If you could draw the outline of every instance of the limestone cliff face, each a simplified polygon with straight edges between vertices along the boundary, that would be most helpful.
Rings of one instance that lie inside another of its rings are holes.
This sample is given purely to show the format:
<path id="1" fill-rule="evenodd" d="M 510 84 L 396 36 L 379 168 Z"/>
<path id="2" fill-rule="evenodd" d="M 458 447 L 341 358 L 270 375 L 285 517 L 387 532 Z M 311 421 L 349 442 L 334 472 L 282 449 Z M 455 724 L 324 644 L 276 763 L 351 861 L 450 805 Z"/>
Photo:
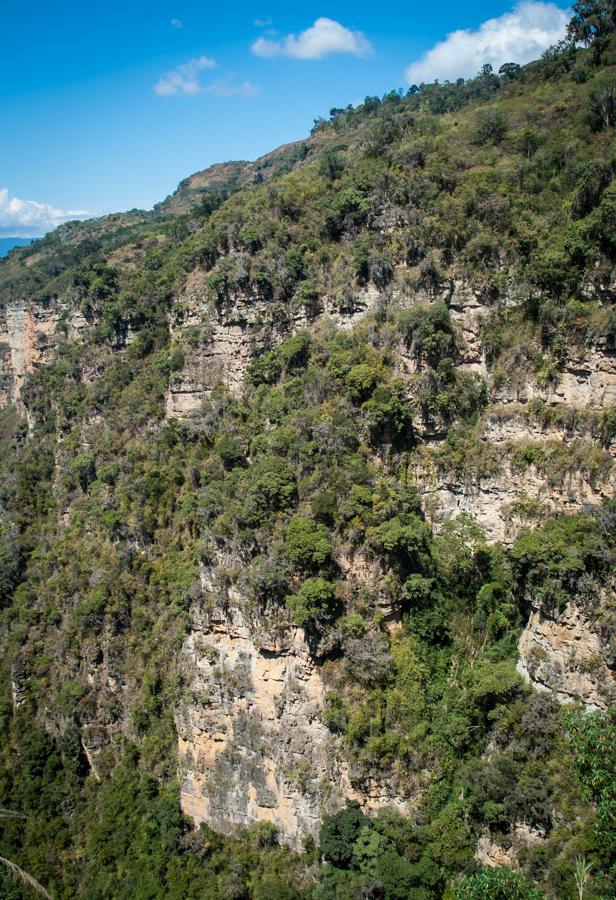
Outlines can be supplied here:
<path id="1" fill-rule="evenodd" d="M 68 299 L 55 297 L 43 300 L 17 299 L 0 307 L 0 407 L 14 403 L 23 413 L 22 392 L 24 381 L 33 370 L 49 361 L 58 343 L 66 337 L 77 338 L 88 323 L 78 310 L 74 309 Z"/>
<path id="2" fill-rule="evenodd" d="M 192 700 L 183 704 L 176 715 L 183 783 L 182 802 L 186 814 L 222 830 L 264 819 L 278 825 L 284 840 L 298 847 L 304 835 L 315 833 L 321 813 L 354 796 L 367 808 L 392 803 L 408 810 L 408 802 L 383 785 L 356 785 L 335 738 L 323 723 L 324 684 L 299 631 L 269 636 L 261 622 L 247 621 L 232 597 L 229 605 L 207 613 L 195 606 L 191 631 L 184 648 Z M 478 426 L 480 438 L 498 464 L 463 472 L 424 460 L 413 474 L 426 518 L 437 532 L 446 521 L 466 512 L 482 527 L 488 540 L 512 544 L 519 532 L 551 512 L 575 513 L 615 495 L 614 444 L 599 445 L 597 429 L 600 413 L 616 404 L 616 354 L 601 341 L 571 354 L 555 384 L 541 386 L 522 369 L 497 378 L 487 364 L 481 341 L 482 320 L 490 306 L 463 281 L 446 285 L 437 298 L 447 303 L 455 324 L 458 368 L 485 378 L 490 402 Z M 185 365 L 169 384 L 167 416 L 184 417 L 194 412 L 217 382 L 239 392 L 249 362 L 256 353 L 311 325 L 303 311 L 289 316 L 254 298 L 239 295 L 221 306 L 207 299 L 204 272 L 189 276 L 183 299 L 181 319 L 172 322 L 173 339 L 184 349 Z M 582 702 L 591 709 L 604 707 L 615 698 L 614 671 L 604 638 L 574 599 L 564 612 L 550 615 L 533 608 L 520 642 L 519 671 L 536 689 L 550 691 L 560 702 Z M 340 311 L 322 299 L 318 315 L 331 317 L 339 326 L 348 327 L 386 299 L 373 288 L 358 295 L 352 309 Z M 516 454 L 526 446 L 561 448 L 573 461 L 568 469 L 516 464 Z M 418 419 L 415 426 L 426 448 L 439 451 L 445 430 L 431 429 Z M 402 377 L 413 377 L 418 366 L 403 346 L 396 348 Z M 544 422 L 531 413 L 538 403 L 556 414 Z M 411 300 L 390 296 L 389 303 L 430 302 L 436 298 L 420 295 Z"/>
<path id="3" fill-rule="evenodd" d="M 519 869 L 518 858 L 519 850 L 528 850 L 529 847 L 540 846 L 545 842 L 545 834 L 538 829 L 534 829 L 524 823 L 516 823 L 509 833 L 499 836 L 498 843 L 492 834 L 486 832 L 480 836 L 476 847 L 475 858 L 479 864 L 492 867 L 499 867 L 504 866 L 515 869 Z"/>
<path id="4" fill-rule="evenodd" d="M 597 409 L 602 409 L 616 405 L 616 351 L 606 346 L 605 341 L 599 341 L 596 345 L 580 350 L 567 360 L 556 384 L 547 388 L 527 383 L 517 384 L 508 383 L 495 391 L 494 398 L 498 403 L 525 402 L 536 398 L 551 404 L 562 404 Z"/>
<path id="5" fill-rule="evenodd" d="M 565 410 L 573 422 L 591 409 L 598 412 L 616 405 L 616 353 L 601 343 L 579 351 L 567 363 L 556 385 L 542 388 L 522 373 L 515 373 L 503 384 L 490 374 L 481 345 L 481 323 L 490 306 L 462 280 L 448 284 L 436 298 L 420 293 L 411 301 L 426 303 L 438 298 L 448 304 L 457 329 L 458 368 L 485 378 L 491 402 L 482 420 L 482 441 L 499 452 L 500 464 L 496 473 L 454 472 L 442 466 L 420 465 L 414 475 L 425 515 L 436 531 L 451 517 L 467 512 L 485 531 L 488 540 L 512 543 L 521 527 L 527 523 L 517 510 L 530 500 L 543 506 L 545 512 L 576 512 L 614 495 L 616 485 L 611 464 L 616 448 L 608 448 L 591 473 L 579 467 L 550 476 L 533 465 L 521 470 L 510 463 L 513 452 L 527 442 L 574 444 L 576 452 L 591 448 L 596 439 L 583 424 L 547 426 L 529 422 L 525 412 L 533 401 Z M 167 397 L 167 416 L 178 419 L 194 413 L 215 385 L 221 383 L 238 392 L 253 355 L 311 325 L 304 312 L 289 316 L 257 299 L 239 294 L 224 305 L 215 305 L 207 296 L 205 273 L 195 272 L 189 277 L 182 300 L 182 317 L 171 323 L 173 339 L 184 349 L 185 366 L 171 380 Z M 351 309 L 338 310 L 326 297 L 322 301 L 318 318 L 329 317 L 339 326 L 349 327 L 386 299 L 373 287 L 356 295 Z M 401 372 L 406 375 L 416 372 L 416 363 L 401 346 L 398 351 Z M 439 448 L 443 437 L 425 434 L 426 445 Z M 398 296 L 389 300 L 404 305 L 409 302 Z M 426 432 L 423 422 L 415 423 L 419 434 Z"/>
<path id="6" fill-rule="evenodd" d="M 304 312 L 289 314 L 287 310 L 257 298 L 238 293 L 223 303 L 216 303 L 209 298 L 205 282 L 206 273 L 198 270 L 189 276 L 180 304 L 182 311 L 180 316 L 171 321 L 172 339 L 184 350 L 185 367 L 172 378 L 167 395 L 167 417 L 181 418 L 197 411 L 202 401 L 216 385 L 223 384 L 235 392 L 239 391 L 249 363 L 258 353 L 270 348 L 311 324 Z M 352 308 L 339 310 L 326 297 L 320 305 L 320 315 L 327 315 L 340 327 L 350 327 L 378 303 L 379 293 L 373 288 L 356 294 Z"/>
<path id="7" fill-rule="evenodd" d="M 445 522 L 462 513 L 470 515 L 482 528 L 488 541 L 511 545 L 522 528 L 550 513 L 574 514 L 614 496 L 616 489 L 614 465 L 616 445 L 600 446 L 592 426 L 583 420 L 589 409 L 583 407 L 567 406 L 569 421 L 556 425 L 546 425 L 528 418 L 528 404 L 513 403 L 490 406 L 480 421 L 478 432 L 482 446 L 489 456 L 484 466 L 478 458 L 476 466 L 460 471 L 428 456 L 417 467 L 414 476 L 424 513 L 435 531 L 439 531 Z M 529 446 L 553 455 L 555 461 L 546 467 L 534 462 L 521 463 L 518 457 Z M 431 441 L 428 447 L 438 450 L 440 442 Z"/>
<path id="8" fill-rule="evenodd" d="M 11 403 L 20 404 L 21 390 L 24 378 L 38 364 L 45 360 L 55 345 L 56 335 L 56 328 L 61 312 L 57 301 L 41 302 L 36 303 L 26 300 L 18 300 L 0 309 L 0 405 Z"/>
<path id="9" fill-rule="evenodd" d="M 591 617 L 578 598 L 572 598 L 563 611 L 548 612 L 534 605 L 520 640 L 518 670 L 522 676 L 538 690 L 551 693 L 554 699 L 562 703 L 580 702 L 592 710 L 605 709 L 616 701 L 616 648 L 613 644 L 614 626 L 613 598 L 602 596 L 598 611 Z"/>
<path id="10" fill-rule="evenodd" d="M 599 504 L 603 499 L 615 495 L 612 477 L 593 485 L 582 473 L 571 473 L 558 485 L 551 485 L 544 475 L 533 468 L 525 472 L 513 470 L 510 465 L 505 465 L 497 475 L 485 477 L 471 475 L 465 476 L 421 470 L 417 477 L 424 513 L 435 531 L 439 531 L 445 522 L 463 513 L 471 516 L 483 530 L 488 541 L 511 545 L 522 527 L 529 524 L 524 518 L 524 505 L 529 502 L 537 502 L 547 512 L 572 514 L 583 510 L 586 506 Z"/>
<path id="11" fill-rule="evenodd" d="M 356 780 L 337 738 L 323 721 L 326 691 L 319 665 L 311 654 L 302 629 L 281 625 L 273 629 L 266 616 L 249 616 L 241 597 L 232 587 L 223 605 L 211 605 L 206 596 L 193 604 L 190 630 L 182 648 L 187 689 L 175 715 L 178 733 L 182 808 L 196 823 L 204 822 L 223 832 L 258 821 L 270 822 L 279 828 L 282 840 L 299 850 L 306 835 L 316 836 L 323 813 L 341 808 L 348 799 L 356 799 L 367 812 L 389 805 L 408 814 L 410 798 L 397 796 L 390 786 L 374 778 Z M 204 572 L 206 592 L 210 575 Z"/>
<path id="12" fill-rule="evenodd" d="M 340 806 L 351 791 L 348 775 L 337 757 L 333 737 L 320 719 L 324 698 L 324 686 L 299 629 L 279 641 L 254 632 L 237 609 L 215 610 L 205 616 L 195 609 L 191 632 L 182 651 L 193 670 L 189 691 L 195 700 L 183 704 L 177 712 L 180 764 L 183 777 L 181 800 L 184 811 L 198 823 L 204 821 L 219 831 L 227 832 L 237 825 L 247 825 L 255 821 L 268 821 L 278 826 L 288 842 L 298 847 L 304 834 L 316 834 L 322 808 Z M 254 642 L 261 636 L 260 647 Z"/>

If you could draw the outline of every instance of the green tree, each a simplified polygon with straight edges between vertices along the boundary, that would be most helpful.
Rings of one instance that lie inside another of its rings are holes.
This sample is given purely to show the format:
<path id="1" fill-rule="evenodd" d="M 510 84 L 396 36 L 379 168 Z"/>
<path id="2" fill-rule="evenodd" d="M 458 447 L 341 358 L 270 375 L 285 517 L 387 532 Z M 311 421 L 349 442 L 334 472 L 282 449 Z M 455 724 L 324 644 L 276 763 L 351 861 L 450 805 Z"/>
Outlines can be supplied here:
<path id="1" fill-rule="evenodd" d="M 601 46 L 607 37 L 616 30 L 616 6 L 612 0 L 578 0 L 573 5 L 573 16 L 568 25 L 568 38 L 575 43 L 579 43 L 585 46 Z"/>
<path id="2" fill-rule="evenodd" d="M 500 66 L 499 70 L 499 75 L 505 79 L 510 81 L 516 79 L 519 75 L 521 71 L 521 67 L 518 63 L 509 62 Z"/>
<path id="3" fill-rule="evenodd" d="M 503 139 L 507 131 L 507 121 L 504 115 L 500 110 L 490 108 L 481 110 L 477 113 L 474 139 L 477 144 L 482 144 L 486 143 L 495 144 L 499 144 Z"/>
<path id="4" fill-rule="evenodd" d="M 264 521 L 269 513 L 284 509 L 290 504 L 295 494 L 296 488 L 294 473 L 287 461 L 278 457 L 266 457 L 257 460 L 249 470 L 249 480 L 244 509 L 244 515 L 249 524 L 258 524 Z"/>
<path id="5" fill-rule="evenodd" d="M 0 609 L 8 605 L 13 591 L 18 582 L 20 567 L 20 555 L 17 542 L 17 534 L 16 530 L 7 519 L 0 517 Z"/>
<path id="6" fill-rule="evenodd" d="M 286 531 L 284 541 L 284 553 L 287 560 L 293 565 L 304 570 L 319 570 L 329 563 L 331 559 L 331 542 L 327 528 L 323 525 L 300 515 L 292 517 Z"/>
<path id="7" fill-rule="evenodd" d="M 354 861 L 355 845 L 364 827 L 369 826 L 369 820 L 362 812 L 357 802 L 351 800 L 344 809 L 333 815 L 324 816 L 319 835 L 319 844 L 321 853 L 324 859 L 339 868 L 350 868 Z"/>
<path id="8" fill-rule="evenodd" d="M 291 613 L 293 622 L 300 627 L 317 627 L 326 623 L 333 618 L 336 607 L 335 589 L 332 583 L 320 577 L 313 577 L 307 579 L 295 594 L 289 595 L 286 599 L 286 604 Z"/>

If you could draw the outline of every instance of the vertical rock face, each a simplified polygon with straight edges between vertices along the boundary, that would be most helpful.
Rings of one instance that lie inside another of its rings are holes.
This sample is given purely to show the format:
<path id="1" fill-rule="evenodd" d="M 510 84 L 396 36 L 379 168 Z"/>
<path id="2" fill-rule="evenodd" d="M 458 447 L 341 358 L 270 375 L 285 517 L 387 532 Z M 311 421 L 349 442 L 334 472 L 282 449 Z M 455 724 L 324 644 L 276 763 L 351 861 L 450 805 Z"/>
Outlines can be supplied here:
<path id="1" fill-rule="evenodd" d="M 614 479 L 610 470 L 604 478 L 591 479 L 578 471 L 563 477 L 562 483 L 555 485 L 533 467 L 523 472 L 514 470 L 505 462 L 497 474 L 486 476 L 471 474 L 461 477 L 450 473 L 421 471 L 415 476 L 424 514 L 437 533 L 445 522 L 461 514 L 469 514 L 483 530 L 488 541 L 511 545 L 519 533 L 522 522 L 516 514 L 517 507 L 530 499 L 552 513 L 574 514 L 589 506 L 598 505 L 605 499 L 614 496 Z"/>
<path id="2" fill-rule="evenodd" d="M 327 792 L 339 793 L 339 802 L 350 790 L 347 777 L 338 767 L 332 735 L 320 719 L 324 696 L 324 687 L 299 630 L 293 630 L 285 641 L 267 641 L 257 648 L 253 634 L 238 610 L 216 610 L 195 622 L 183 652 L 193 665 L 191 692 L 197 702 L 185 705 L 177 714 L 181 766 L 185 773 L 181 796 L 183 809 L 197 822 L 205 821 L 217 830 L 228 831 L 235 825 L 246 825 L 255 821 L 268 821 L 278 826 L 289 842 L 298 846 L 303 835 L 315 832 Z"/>
<path id="3" fill-rule="evenodd" d="M 279 828 L 282 840 L 298 849 L 306 835 L 316 836 L 323 812 L 338 810 L 349 799 L 356 799 L 368 810 L 393 805 L 403 814 L 408 808 L 403 798 L 391 797 L 385 785 L 372 781 L 359 790 L 352 783 L 350 771 L 338 742 L 322 720 L 325 690 L 318 666 L 311 657 L 301 629 L 293 628 L 274 638 L 255 622 L 247 622 L 238 608 L 204 610 L 195 605 L 192 626 L 183 649 L 189 681 L 186 699 L 176 711 L 182 781 L 181 808 L 197 823 L 204 822 L 223 833 L 259 821 L 270 822 Z"/>
<path id="4" fill-rule="evenodd" d="M 20 300 L 7 305 L 0 310 L 0 406 L 20 402 L 22 385 L 25 377 L 38 364 L 44 360 L 54 345 L 57 322 L 60 316 L 59 304 L 54 301 L 33 303 L 27 300 Z"/>
<path id="5" fill-rule="evenodd" d="M 0 408 L 13 403 L 23 412 L 22 389 L 26 376 L 39 366 L 49 362 L 57 345 L 67 337 L 71 339 L 78 337 L 88 323 L 79 311 L 71 308 L 69 302 L 55 296 L 51 299 L 18 299 L 0 306 Z M 64 333 L 58 329 L 62 320 L 65 326 Z"/>
<path id="6" fill-rule="evenodd" d="M 181 321 L 171 322 L 172 339 L 183 349 L 185 362 L 183 369 L 175 374 L 170 383 L 167 398 L 166 410 L 168 418 L 183 418 L 198 410 L 202 401 L 218 383 L 223 383 L 234 392 L 239 390 L 251 359 L 257 354 L 286 339 L 310 323 L 302 311 L 292 314 L 260 299 L 239 293 L 224 304 L 216 304 L 208 299 L 204 273 L 197 271 L 190 275 L 181 302 L 182 312 Z M 352 310 L 335 310 L 326 298 L 322 304 L 321 313 L 329 315 L 340 327 L 350 327 L 377 303 L 379 294 L 373 287 L 357 293 Z"/>
<path id="7" fill-rule="evenodd" d="M 210 585 L 206 577 L 204 601 L 194 604 L 190 631 L 183 648 L 188 688 L 176 713 L 182 781 L 181 802 L 186 814 L 223 832 L 261 820 L 276 824 L 284 841 L 298 848 L 306 835 L 316 835 L 323 812 L 339 809 L 348 799 L 356 799 L 367 810 L 389 805 L 408 813 L 409 799 L 389 785 L 358 783 L 338 741 L 323 721 L 326 687 L 301 630 L 288 627 L 270 634 L 265 615 L 254 618 L 233 586 L 215 605 L 207 605 Z M 575 410 L 603 409 L 615 400 L 616 384 L 613 355 L 604 348 L 591 348 L 583 358 L 571 360 L 557 389 L 543 389 L 519 379 L 515 389 L 493 385 L 481 349 L 480 328 L 485 306 L 464 284 L 455 284 L 445 298 L 457 328 L 458 367 L 485 378 L 492 403 L 482 418 L 480 436 L 498 458 L 498 466 L 489 473 L 460 473 L 419 464 L 414 478 L 424 513 L 435 530 L 460 513 L 469 513 L 482 527 L 488 540 L 512 544 L 525 521 L 514 510 L 530 501 L 548 512 L 576 512 L 615 493 L 610 454 L 605 450 L 598 470 L 590 474 L 574 467 L 559 480 L 532 464 L 518 469 L 511 462 L 517 449 L 532 444 L 549 447 L 576 443 L 580 456 L 595 440 L 587 420 Z M 192 273 L 182 305 L 182 320 L 172 325 L 173 340 L 184 350 L 184 368 L 173 377 L 167 397 L 167 416 L 181 418 L 198 410 L 202 400 L 218 382 L 239 391 L 252 356 L 307 326 L 305 315 L 277 320 L 273 310 L 253 298 L 239 296 L 222 307 L 208 301 L 202 274 Z M 533 610 L 521 640 L 519 672 L 539 689 L 551 691 L 560 701 L 580 700 L 592 708 L 604 708 L 613 696 L 613 678 L 603 641 L 573 602 L 562 615 L 551 619 L 539 610 Z M 527 415 L 530 401 L 569 409 L 574 425 L 540 424 Z M 355 309 L 334 316 L 323 300 L 322 311 L 347 327 L 380 301 L 374 289 L 358 297 Z M 415 363 L 401 352 L 401 368 L 412 375 Z M 426 444 L 442 445 L 443 435 L 425 435 Z"/>
<path id="8" fill-rule="evenodd" d="M 572 599 L 563 611 L 550 614 L 538 608 L 533 608 L 520 640 L 518 670 L 522 676 L 538 690 L 550 692 L 556 700 L 562 703 L 580 702 L 592 710 L 605 709 L 616 701 L 616 660 L 615 647 L 609 647 L 606 639 L 613 638 L 613 628 L 607 627 L 605 637 L 599 630 L 595 621 L 590 618 L 578 601 Z M 603 608 L 606 609 L 608 601 L 604 598 Z"/>
<path id="9" fill-rule="evenodd" d="M 504 866 L 515 869 L 519 869 L 518 855 L 520 850 L 528 851 L 529 847 L 540 846 L 545 840 L 545 834 L 539 829 L 533 828 L 524 823 L 517 822 L 508 833 L 499 836 L 499 843 L 488 831 L 481 835 L 478 841 L 475 854 L 475 858 L 479 864 L 491 867 L 499 867 Z"/>
<path id="10" fill-rule="evenodd" d="M 308 648 L 302 630 L 287 625 L 272 632 L 265 615 L 254 616 L 234 585 L 221 598 L 205 578 L 203 596 L 193 604 L 191 625 L 182 650 L 187 685 L 175 713 L 182 784 L 181 801 L 185 814 L 222 832 L 263 820 L 278 827 L 282 840 L 298 849 L 307 835 L 316 836 L 323 813 L 341 808 L 351 798 L 367 811 L 390 805 L 407 814 L 419 780 L 407 789 L 354 773 L 339 739 L 327 726 L 324 716 L 327 690 L 320 667 Z M 456 328 L 456 366 L 486 380 L 490 402 L 480 419 L 478 437 L 499 459 L 494 470 L 461 472 L 421 460 L 415 469 L 415 485 L 427 520 L 437 532 L 448 519 L 468 512 L 484 530 L 487 540 L 511 544 L 524 523 L 514 510 L 529 501 L 550 511 L 573 513 L 615 494 L 609 448 L 598 448 L 593 472 L 571 468 L 558 483 L 533 463 L 522 469 L 512 463 L 517 449 L 527 445 L 579 445 L 580 453 L 597 439 L 581 412 L 591 410 L 598 413 L 616 404 L 616 355 L 605 346 L 590 347 L 568 362 L 555 388 L 541 388 L 524 374 L 497 385 L 486 364 L 481 341 L 482 299 L 458 282 L 437 299 L 447 302 Z M 238 295 L 220 305 L 209 299 L 204 271 L 189 275 L 177 320 L 170 323 L 172 341 L 183 350 L 184 367 L 171 377 L 167 397 L 167 417 L 179 419 L 194 413 L 217 383 L 239 392 L 251 358 L 311 324 L 304 310 L 285 311 L 257 298 Z M 592 709 L 604 709 L 616 700 L 615 661 L 604 632 L 573 597 L 565 610 L 553 613 L 533 607 L 520 641 L 518 670 L 537 690 L 548 691 L 560 702 L 582 702 Z M 69 307 L 59 300 L 44 303 L 22 300 L 0 309 L 0 404 L 20 404 L 24 377 L 49 357 L 57 342 L 57 327 Z M 351 309 L 335 309 L 326 297 L 319 300 L 319 315 L 327 315 L 337 326 L 349 328 L 383 299 L 373 286 L 356 294 Z M 119 722 L 85 725 L 81 742 L 94 774 L 99 751 Z M 527 414 L 531 401 L 568 410 L 575 426 L 540 425 Z M 381 577 L 342 555 L 339 562 L 343 571 L 373 584 L 376 595 Z M 416 430 L 428 450 L 442 448 L 446 429 L 427 428 L 418 421 Z M 416 362 L 399 346 L 400 367 L 413 391 Z M 23 672 L 15 671 L 12 684 L 15 705 L 23 700 Z M 88 324 L 74 310 L 66 323 L 71 337 Z M 501 851 L 484 842 L 481 862 L 499 861 Z M 394 630 L 397 622 L 394 610 L 383 605 L 383 621 Z M 117 340 L 119 349 L 131 340 L 130 329 Z M 425 304 L 434 298 L 420 296 L 415 301 Z"/>

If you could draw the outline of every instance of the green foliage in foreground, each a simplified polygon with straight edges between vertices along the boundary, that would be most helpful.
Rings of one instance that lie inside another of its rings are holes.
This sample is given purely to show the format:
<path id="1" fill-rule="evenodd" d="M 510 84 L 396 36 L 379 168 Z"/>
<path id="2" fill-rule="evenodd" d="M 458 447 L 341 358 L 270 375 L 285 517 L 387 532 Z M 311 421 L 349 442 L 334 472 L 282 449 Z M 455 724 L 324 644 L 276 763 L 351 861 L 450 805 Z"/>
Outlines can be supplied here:
<path id="1" fill-rule="evenodd" d="M 455 894 L 456 900 L 545 900 L 545 894 L 528 885 L 522 877 L 508 869 L 496 868 L 484 868 L 481 872 L 464 880 L 457 888 Z"/>

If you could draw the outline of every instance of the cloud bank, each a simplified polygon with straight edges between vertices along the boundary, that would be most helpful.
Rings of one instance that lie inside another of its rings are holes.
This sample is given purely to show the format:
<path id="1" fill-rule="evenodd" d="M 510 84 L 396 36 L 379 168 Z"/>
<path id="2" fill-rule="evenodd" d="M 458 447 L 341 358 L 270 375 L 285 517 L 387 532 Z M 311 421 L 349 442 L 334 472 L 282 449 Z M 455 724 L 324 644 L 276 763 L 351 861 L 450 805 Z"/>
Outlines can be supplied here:
<path id="1" fill-rule="evenodd" d="M 72 210 L 64 211 L 49 204 L 30 200 L 23 200 L 10 195 L 7 188 L 0 188 L 0 235 L 15 237 L 39 237 L 66 221 L 77 219 L 87 218 L 91 214 L 85 210 Z"/>
<path id="2" fill-rule="evenodd" d="M 406 76 L 409 84 L 473 77 L 484 63 L 490 63 L 496 70 L 505 62 L 524 64 L 538 58 L 546 48 L 564 38 L 569 17 L 567 13 L 552 3 L 528 0 L 520 3 L 510 12 L 484 22 L 476 30 L 466 29 L 453 32 L 425 53 L 420 59 L 408 66 Z"/>
<path id="3" fill-rule="evenodd" d="M 258 38 L 250 48 L 255 55 L 266 58 L 285 56 L 302 60 L 317 60 L 335 54 L 349 54 L 361 57 L 370 56 L 374 52 L 372 46 L 362 32 L 350 30 L 334 20 L 321 16 L 309 28 L 297 35 L 288 35 L 280 39 Z"/>

